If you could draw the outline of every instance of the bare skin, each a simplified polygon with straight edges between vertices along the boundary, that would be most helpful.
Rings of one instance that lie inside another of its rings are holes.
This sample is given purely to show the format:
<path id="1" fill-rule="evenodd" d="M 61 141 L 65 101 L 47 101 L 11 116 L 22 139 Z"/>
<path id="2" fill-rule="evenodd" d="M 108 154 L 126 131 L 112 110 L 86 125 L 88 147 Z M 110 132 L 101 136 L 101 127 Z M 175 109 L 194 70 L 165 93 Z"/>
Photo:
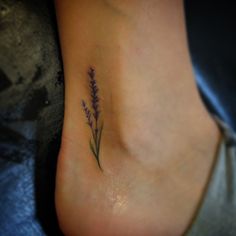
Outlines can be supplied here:
<path id="1" fill-rule="evenodd" d="M 200 98 L 195 83 L 186 38 L 183 4 L 181 0 L 148 0 L 129 1 L 109 0 L 72 0 L 68 1 L 58 0 L 55 2 L 56 8 L 65 76 L 65 113 L 62 142 L 58 163 L 56 187 L 56 205 L 59 222 L 64 234 L 70 236 L 175 236 L 182 235 L 190 225 L 198 207 L 209 178 L 220 138 L 218 128 L 206 110 Z M 82 99 L 89 100 L 87 72 L 91 66 L 95 69 L 97 82 L 99 89 L 101 117 L 104 122 L 100 152 L 101 170 L 89 147 L 90 133 L 81 104 Z"/>

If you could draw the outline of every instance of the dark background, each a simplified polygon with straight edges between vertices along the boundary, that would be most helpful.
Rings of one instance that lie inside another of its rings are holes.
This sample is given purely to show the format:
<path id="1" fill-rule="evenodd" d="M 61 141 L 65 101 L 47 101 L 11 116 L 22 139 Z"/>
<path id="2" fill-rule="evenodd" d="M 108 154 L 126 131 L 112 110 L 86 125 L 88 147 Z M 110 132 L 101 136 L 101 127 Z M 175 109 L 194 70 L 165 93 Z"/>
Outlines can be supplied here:
<path id="1" fill-rule="evenodd" d="M 55 214 L 54 201 L 54 189 L 56 161 L 60 143 L 63 114 L 63 73 L 59 50 L 53 3 L 45 0 L 0 0 L 0 148 L 0 236 L 19 236 L 60 235 Z M 229 1 L 222 1 L 218 3 L 214 1 L 202 1 L 186 0 L 186 14 L 189 42 L 197 82 L 204 100 L 209 110 L 215 113 L 228 123 L 236 131 L 236 83 L 235 79 L 236 73 L 236 68 L 234 64 L 234 58 L 236 54 L 236 24 L 236 17 L 233 13 L 233 3 Z"/>
<path id="2" fill-rule="evenodd" d="M 213 111 L 231 126 L 236 132 L 236 66 L 235 62 L 236 48 L 236 17 L 234 3 L 233 1 L 202 1 L 186 0 L 186 15 L 189 41 L 190 49 L 193 63 L 195 70 L 196 79 L 201 90 L 204 95 L 206 103 L 211 111 Z"/>

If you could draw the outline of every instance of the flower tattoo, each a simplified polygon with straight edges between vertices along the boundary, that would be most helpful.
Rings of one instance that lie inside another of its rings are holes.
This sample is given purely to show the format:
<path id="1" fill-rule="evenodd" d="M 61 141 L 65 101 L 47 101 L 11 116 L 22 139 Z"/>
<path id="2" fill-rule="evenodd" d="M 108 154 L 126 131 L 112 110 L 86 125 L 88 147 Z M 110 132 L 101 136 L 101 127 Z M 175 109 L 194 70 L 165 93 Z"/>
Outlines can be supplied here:
<path id="1" fill-rule="evenodd" d="M 83 99 L 82 102 L 82 107 L 84 111 L 86 117 L 87 123 L 90 128 L 92 137 L 89 142 L 90 148 L 93 154 L 97 161 L 99 168 L 102 170 L 99 157 L 100 146 L 101 138 L 103 127 L 103 122 L 99 120 L 100 116 L 99 102 L 98 91 L 99 91 L 96 80 L 95 79 L 95 71 L 91 66 L 87 72 L 89 81 L 90 97 L 91 101 L 90 99 L 91 110 L 88 106 L 87 104 Z"/>

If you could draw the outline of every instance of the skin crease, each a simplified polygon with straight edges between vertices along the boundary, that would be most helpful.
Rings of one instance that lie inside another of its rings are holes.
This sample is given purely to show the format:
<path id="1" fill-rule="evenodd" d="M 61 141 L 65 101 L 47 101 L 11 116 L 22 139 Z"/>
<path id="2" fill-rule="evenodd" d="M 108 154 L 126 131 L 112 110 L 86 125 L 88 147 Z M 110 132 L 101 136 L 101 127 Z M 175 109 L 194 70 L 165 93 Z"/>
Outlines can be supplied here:
<path id="1" fill-rule="evenodd" d="M 62 141 L 58 162 L 56 182 L 56 208 L 60 226 L 65 235 L 72 236 L 178 236 L 183 234 L 190 225 L 202 198 L 214 164 L 214 159 L 221 136 L 216 125 L 206 110 L 200 98 L 195 83 L 186 38 L 183 2 L 179 0 L 140 0 L 134 1 L 122 0 L 69 0 L 56 0 L 55 3 L 65 76 L 65 111 Z M 89 148 L 90 131 L 81 104 L 82 99 L 89 101 L 90 95 L 88 84 L 87 72 L 90 65 L 95 69 L 100 99 L 101 118 L 104 122 L 100 153 L 100 158 L 103 171 L 99 169 L 96 161 Z"/>

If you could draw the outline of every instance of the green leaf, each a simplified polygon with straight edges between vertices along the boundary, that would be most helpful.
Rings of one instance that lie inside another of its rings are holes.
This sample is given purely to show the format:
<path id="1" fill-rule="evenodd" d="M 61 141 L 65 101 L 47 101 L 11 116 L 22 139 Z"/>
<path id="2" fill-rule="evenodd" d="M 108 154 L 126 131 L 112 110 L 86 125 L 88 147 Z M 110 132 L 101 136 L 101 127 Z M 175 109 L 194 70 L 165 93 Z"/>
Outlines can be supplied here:
<path id="1" fill-rule="evenodd" d="M 103 128 L 103 124 L 102 122 L 100 129 L 99 128 L 98 140 L 98 144 L 97 148 L 98 146 L 97 151 L 97 155 L 99 156 L 100 145 L 102 132 Z"/>
<path id="2" fill-rule="evenodd" d="M 96 150 L 95 150 L 91 140 L 89 142 L 90 148 L 92 152 L 96 159 L 97 159 L 97 157 Z"/>

